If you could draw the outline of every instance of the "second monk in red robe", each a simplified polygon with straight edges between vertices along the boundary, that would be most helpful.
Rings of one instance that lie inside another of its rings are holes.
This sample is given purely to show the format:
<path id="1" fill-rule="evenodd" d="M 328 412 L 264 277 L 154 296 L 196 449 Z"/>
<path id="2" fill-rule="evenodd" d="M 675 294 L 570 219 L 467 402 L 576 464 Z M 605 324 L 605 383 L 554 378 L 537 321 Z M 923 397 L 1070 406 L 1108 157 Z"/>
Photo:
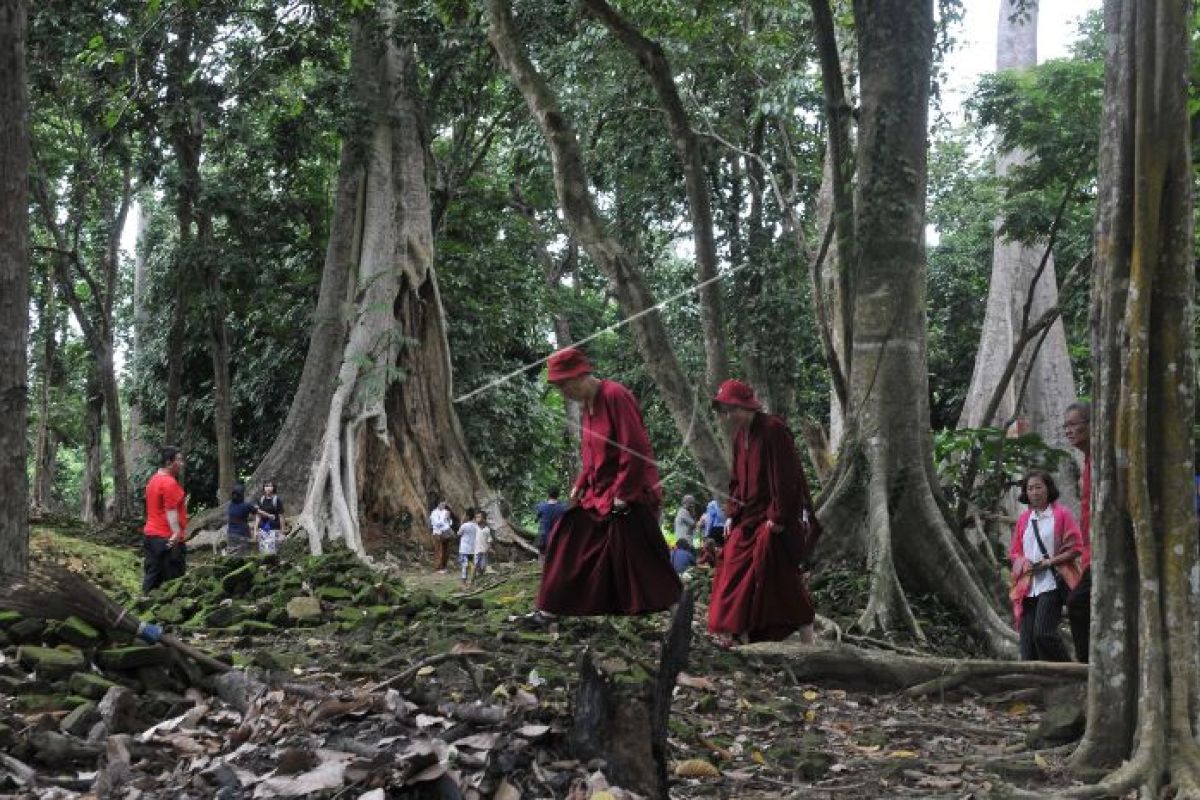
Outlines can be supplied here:
<path id="1" fill-rule="evenodd" d="M 729 380 L 722 384 L 712 405 L 735 430 L 730 495 L 726 508 L 730 529 L 715 577 L 709 607 L 708 627 L 726 644 L 735 638 L 742 641 L 780 640 L 800 629 L 803 641 L 811 641 L 815 614 L 810 594 L 800 568 L 811 554 L 820 533 L 811 498 L 791 432 L 781 418 L 763 413 L 751 387 L 741 381 Z"/>
<path id="2" fill-rule="evenodd" d="M 570 399 L 580 402 L 583 408 L 581 438 L 582 468 L 571 492 L 571 505 L 548 536 L 544 570 L 536 604 L 540 613 L 572 615 L 630 615 L 665 610 L 678 601 L 682 586 L 670 563 L 668 547 L 658 525 L 661 496 L 660 481 L 640 409 L 632 394 L 618 382 L 596 378 L 586 357 L 576 348 L 565 348 L 548 359 L 549 379 Z"/>

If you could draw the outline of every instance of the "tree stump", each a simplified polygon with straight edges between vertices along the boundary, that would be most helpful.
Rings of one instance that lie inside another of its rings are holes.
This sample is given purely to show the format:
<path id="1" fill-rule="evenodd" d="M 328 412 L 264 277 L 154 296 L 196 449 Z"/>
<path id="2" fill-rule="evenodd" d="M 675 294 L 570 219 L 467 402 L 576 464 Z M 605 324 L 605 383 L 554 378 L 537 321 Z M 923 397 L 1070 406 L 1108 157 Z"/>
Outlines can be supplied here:
<path id="1" fill-rule="evenodd" d="M 665 638 L 659 667 L 652 673 L 640 665 L 616 654 L 584 652 L 580 665 L 580 684 L 576 696 L 571 745 L 580 760 L 603 759 L 606 763 L 605 774 L 613 783 L 653 798 L 667 799 L 667 727 L 673 690 L 678 674 L 686 664 L 690 648 L 694 602 L 691 590 L 686 589 L 677 605 Z"/>

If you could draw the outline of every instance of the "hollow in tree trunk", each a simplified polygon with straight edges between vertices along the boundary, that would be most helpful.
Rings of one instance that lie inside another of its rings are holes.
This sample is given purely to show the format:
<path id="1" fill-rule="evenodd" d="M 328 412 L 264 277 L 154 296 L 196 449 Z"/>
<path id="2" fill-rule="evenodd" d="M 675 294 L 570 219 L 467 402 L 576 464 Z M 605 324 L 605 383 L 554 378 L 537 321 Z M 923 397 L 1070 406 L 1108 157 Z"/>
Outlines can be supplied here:
<path id="1" fill-rule="evenodd" d="M 516 541 L 504 519 L 498 498 L 489 490 L 470 455 L 452 401 L 452 376 L 445 317 L 435 273 L 430 198 L 426 177 L 427 147 L 418 92 L 416 48 L 396 40 L 393 6 L 385 3 L 354 25 L 351 78 L 357 102 L 370 119 L 361 138 L 343 146 L 333 224 L 312 342 L 299 391 L 279 438 L 256 473 L 256 481 L 272 477 L 299 497 L 297 524 L 307 532 L 312 552 L 321 552 L 325 540 L 340 539 L 356 552 L 365 553 L 368 545 L 428 542 L 425 517 L 432 500 L 445 499 L 458 514 L 471 506 L 486 510 L 502 541 Z M 347 323 L 338 314 L 343 306 L 353 310 Z M 315 417 L 321 425 L 307 424 L 295 416 Z M 280 457 L 289 452 L 300 459 L 289 464 Z"/>
<path id="2" fill-rule="evenodd" d="M 924 246 L 927 114 L 933 32 L 932 0 L 857 0 L 854 5 L 860 52 L 861 98 L 855 202 L 855 249 L 850 264 L 853 305 L 848 420 L 836 477 L 822 502 L 821 515 L 830 536 L 858 540 L 867 554 L 870 583 L 868 604 L 858 623 L 864 631 L 909 631 L 922 635 L 900 582 L 934 591 L 962 609 L 991 650 L 1011 654 L 1015 638 L 1010 625 L 1001 619 L 950 526 L 933 467 L 927 383 Z"/>

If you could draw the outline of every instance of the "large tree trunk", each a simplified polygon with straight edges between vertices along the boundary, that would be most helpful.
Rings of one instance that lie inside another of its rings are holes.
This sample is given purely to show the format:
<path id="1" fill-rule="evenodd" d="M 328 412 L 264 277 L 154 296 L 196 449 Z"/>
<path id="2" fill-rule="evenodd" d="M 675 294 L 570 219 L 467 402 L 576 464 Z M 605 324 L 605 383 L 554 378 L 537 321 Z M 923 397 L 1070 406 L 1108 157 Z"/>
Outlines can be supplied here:
<path id="1" fill-rule="evenodd" d="M 624 313 L 629 320 L 649 375 L 654 379 L 683 439 L 691 449 L 710 491 L 723 494 L 727 489 L 729 473 L 722 449 L 706 417 L 707 397 L 698 397 L 699 391 L 682 371 L 648 284 L 627 250 L 611 236 L 592 199 L 575 131 L 559 107 L 557 99 L 524 50 L 512 18 L 510 4 L 505 0 L 488 0 L 489 39 L 524 99 L 550 148 L 556 190 L 564 216 L 576 240 L 606 276 Z"/>
<path id="2" fill-rule="evenodd" d="M 23 0 L 0 0 L 0 332 L 0 508 L 0 572 L 21 573 L 26 567 L 28 548 L 28 485 L 26 469 L 28 288 L 29 283 L 28 220 L 28 174 L 29 154 L 28 105 L 25 68 L 26 38 L 26 8 Z"/>
<path id="3" fill-rule="evenodd" d="M 1058 305 L 1058 291 L 1053 256 L 1049 257 L 1035 287 L 1030 288 L 1043 260 L 1046 243 L 1026 244 L 1006 239 L 1001 234 L 1003 219 L 996 219 L 994 227 L 993 262 L 985 317 L 974 370 L 958 427 L 993 427 L 1015 417 L 1028 421 L 1032 430 L 1053 446 L 1068 449 L 1061 422 L 1064 409 L 1076 396 L 1062 316 L 1053 322 L 1039 349 L 1027 347 L 995 413 L 989 419 L 985 413 L 1024 326 L 1032 325 L 1046 311 Z M 1020 9 L 1016 0 L 1002 0 L 999 15 L 996 67 L 1000 70 L 1031 68 L 1037 65 L 1037 2 L 1025 2 Z M 998 153 L 995 175 L 1001 180 L 1030 160 L 1030 154 L 1020 150 Z M 1064 476 L 1057 482 L 1066 502 L 1077 505 L 1075 481 Z M 1032 290 L 1032 302 L 1026 322 L 1024 308 Z M 1018 397 L 1021 387 L 1026 387 L 1024 397 Z"/>
<path id="4" fill-rule="evenodd" d="M 323 419 L 314 441 L 277 443 L 271 450 L 307 452 L 311 457 L 302 464 L 279 464 L 280 486 L 300 486 L 297 473 L 307 473 L 298 524 L 307 531 L 313 552 L 320 552 L 326 539 L 340 539 L 359 554 L 381 543 L 427 542 L 425 516 L 432 499 L 447 499 L 458 513 L 471 505 L 485 510 L 505 541 L 514 541 L 496 497 L 491 493 L 470 456 L 452 402 L 452 374 L 443 310 L 434 269 L 430 198 L 425 171 L 427 156 L 414 48 L 397 43 L 392 5 L 380 6 L 377 20 L 356 23 L 352 48 L 352 82 L 359 102 L 371 120 L 365 141 L 346 143 L 320 305 L 341 286 L 340 302 L 352 303 L 355 311 L 348 330 L 332 321 L 320 333 L 339 336 L 335 349 L 315 335 L 300 392 L 313 396 L 329 391 L 323 406 L 293 407 L 293 411 Z"/>
<path id="5" fill-rule="evenodd" d="M 634 54 L 653 87 L 668 120 L 673 144 L 681 164 L 686 190 L 695 251 L 698 291 L 706 359 L 706 370 L 710 395 L 715 394 L 719 385 L 729 377 L 728 345 L 723 316 L 709 184 L 703 149 L 678 92 L 673 73 L 661 45 L 647 38 L 604 0 L 584 0 L 586 7 Z"/>
<path id="6" fill-rule="evenodd" d="M 933 33 L 932 0 L 856 0 L 854 6 L 859 42 L 862 94 L 855 200 L 855 250 L 852 263 L 853 334 L 848 404 L 858 412 L 847 429 L 837 476 L 822 502 L 821 517 L 832 537 L 858 538 L 866 550 L 871 580 L 868 605 L 858 624 L 866 631 L 906 629 L 921 633 L 898 577 L 935 592 L 962 608 L 982 638 L 996 652 L 1012 653 L 1014 633 L 997 613 L 948 522 L 933 468 L 927 384 L 924 239 L 928 101 Z"/>
<path id="7" fill-rule="evenodd" d="M 1094 574 L 1091 664 L 1085 737 L 1074 757 L 1079 765 L 1120 767 L 1091 793 L 1121 796 L 1135 787 L 1151 798 L 1170 785 L 1175 797 L 1200 798 L 1200 754 L 1195 737 L 1200 698 L 1196 624 L 1197 522 L 1194 503 L 1192 426 L 1194 417 L 1193 301 L 1195 288 L 1191 161 L 1189 149 L 1188 87 L 1191 20 L 1188 4 L 1175 0 L 1107 0 L 1105 10 L 1107 65 L 1096 232 L 1092 338 L 1096 386 L 1092 421 Z"/>

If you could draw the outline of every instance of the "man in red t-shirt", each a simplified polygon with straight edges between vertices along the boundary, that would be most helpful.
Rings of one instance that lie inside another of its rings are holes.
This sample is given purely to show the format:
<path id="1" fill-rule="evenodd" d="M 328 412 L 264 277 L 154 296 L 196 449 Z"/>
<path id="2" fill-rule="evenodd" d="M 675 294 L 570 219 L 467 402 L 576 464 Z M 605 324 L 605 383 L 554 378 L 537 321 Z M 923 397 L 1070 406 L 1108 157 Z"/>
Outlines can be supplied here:
<path id="1" fill-rule="evenodd" d="M 184 464 L 183 453 L 176 447 L 166 446 L 161 451 L 158 471 L 150 478 L 145 490 L 146 514 L 143 543 L 144 573 L 142 591 L 147 593 L 165 581 L 179 577 L 184 573 L 186 566 L 186 553 L 185 534 L 187 522 L 186 495 L 178 480 Z"/>
<path id="2" fill-rule="evenodd" d="M 1080 490 L 1081 506 L 1080 521 L 1083 549 L 1081 560 L 1082 574 L 1080 581 L 1066 599 L 1066 604 L 1077 660 L 1088 664 L 1090 641 L 1090 603 L 1091 575 L 1090 506 L 1091 502 L 1092 460 L 1090 449 L 1090 403 L 1079 401 L 1067 406 L 1064 419 L 1064 432 L 1069 443 L 1084 454 L 1084 461 Z"/>

